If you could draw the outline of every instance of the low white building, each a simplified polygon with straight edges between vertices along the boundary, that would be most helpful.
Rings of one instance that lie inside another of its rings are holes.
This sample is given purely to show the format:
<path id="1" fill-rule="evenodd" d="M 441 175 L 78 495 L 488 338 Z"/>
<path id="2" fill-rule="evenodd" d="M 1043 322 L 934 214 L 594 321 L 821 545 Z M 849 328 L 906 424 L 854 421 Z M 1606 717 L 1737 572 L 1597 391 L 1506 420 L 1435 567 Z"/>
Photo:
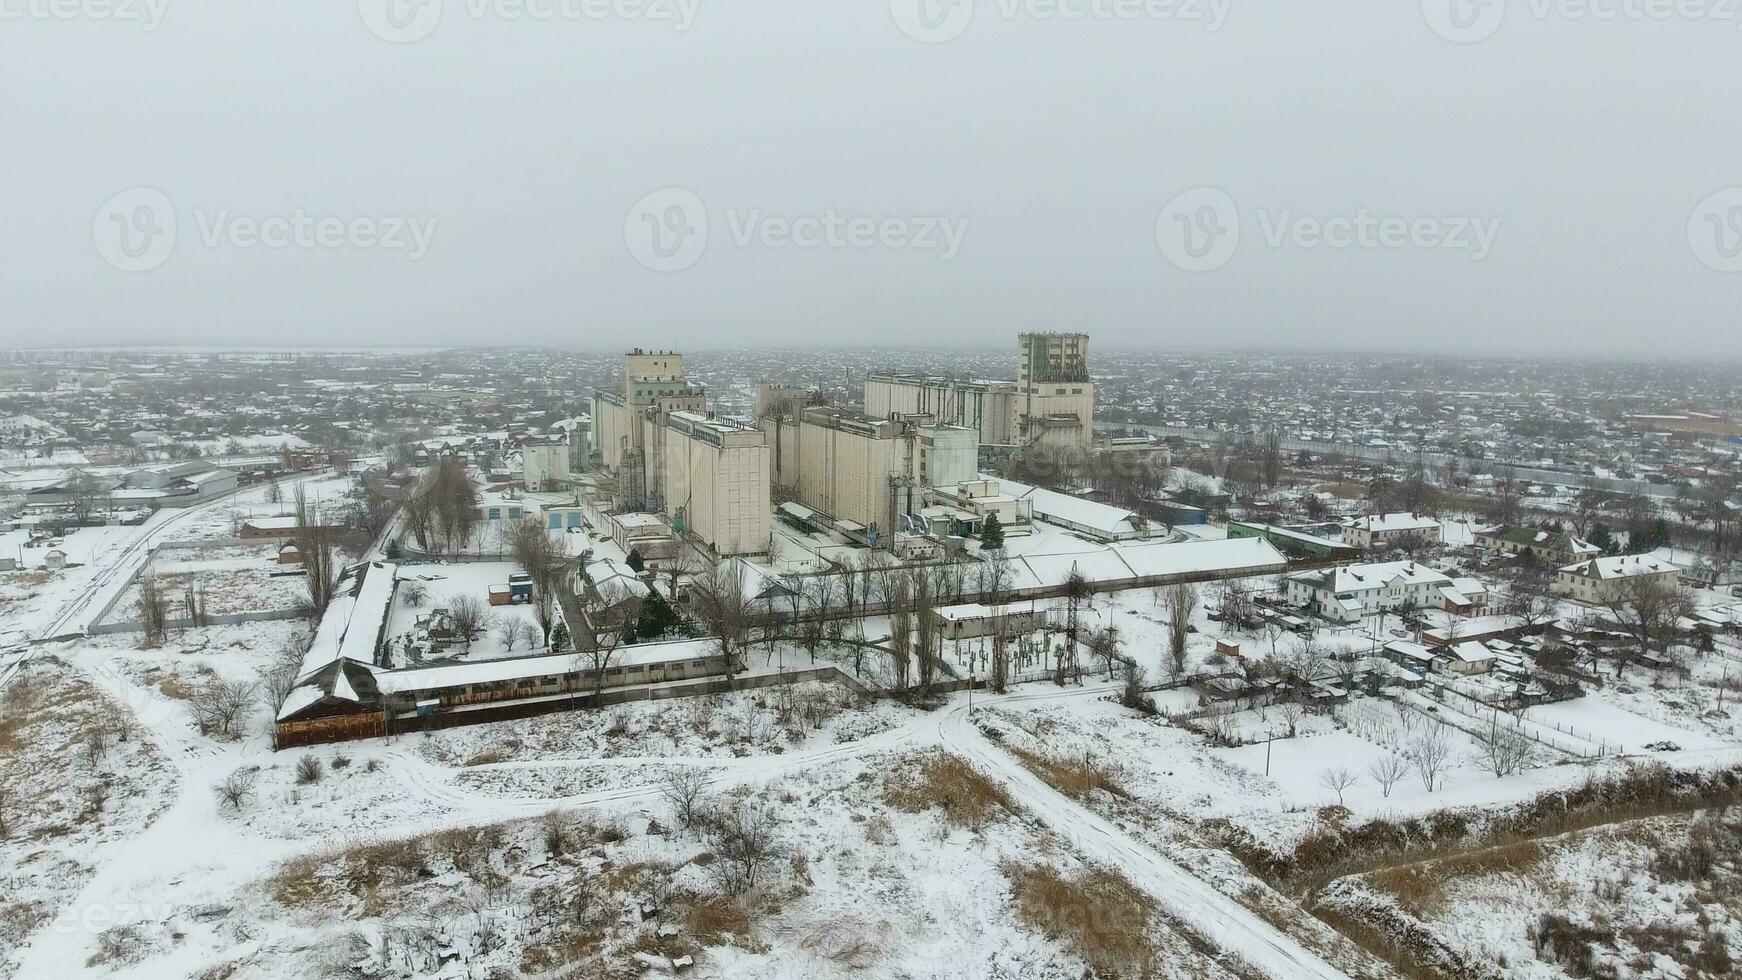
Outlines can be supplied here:
<path id="1" fill-rule="evenodd" d="M 1357 622 L 1382 610 L 1389 611 L 1407 607 L 1422 609 L 1443 607 L 1443 591 L 1453 586 L 1453 578 L 1417 562 L 1397 562 L 1349 565 L 1291 575 L 1284 580 L 1286 598 L 1292 603 L 1333 621 Z"/>
<path id="2" fill-rule="evenodd" d="M 570 451 L 565 437 L 534 437 L 526 440 L 521 447 L 522 469 L 522 483 L 529 492 L 556 490 L 567 483 L 571 476 Z"/>
<path id="3" fill-rule="evenodd" d="M 1343 537 L 1349 543 L 1360 547 L 1382 550 L 1440 544 L 1443 539 L 1442 526 L 1439 521 L 1429 517 L 1402 512 L 1389 514 L 1364 516 L 1342 524 Z"/>
<path id="4" fill-rule="evenodd" d="M 1559 568 L 1550 589 L 1556 594 L 1589 603 L 1605 603 L 1613 600 L 1634 583 L 1643 580 L 1659 583 L 1665 588 L 1672 589 L 1677 587 L 1682 570 L 1679 566 L 1649 554 L 1596 558 Z"/>

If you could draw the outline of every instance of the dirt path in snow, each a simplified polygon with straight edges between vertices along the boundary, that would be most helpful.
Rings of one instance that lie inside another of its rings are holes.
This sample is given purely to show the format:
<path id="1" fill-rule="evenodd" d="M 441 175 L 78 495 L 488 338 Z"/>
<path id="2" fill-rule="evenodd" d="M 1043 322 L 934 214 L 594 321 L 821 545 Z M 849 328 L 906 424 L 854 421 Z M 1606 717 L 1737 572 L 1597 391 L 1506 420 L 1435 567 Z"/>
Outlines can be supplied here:
<path id="1" fill-rule="evenodd" d="M 1016 800 L 1046 823 L 1051 831 L 1087 856 L 1122 873 L 1210 943 L 1234 953 L 1250 965 L 1279 980 L 1349 980 L 1346 974 L 1239 903 L 1093 812 L 1060 794 L 1001 748 L 991 742 L 971 723 L 965 703 L 944 709 L 935 720 L 939 741 L 1006 785 Z M 1098 696 L 1114 690 L 1113 686 L 1100 685 L 1076 690 L 1015 695 L 985 699 L 990 704 Z"/>

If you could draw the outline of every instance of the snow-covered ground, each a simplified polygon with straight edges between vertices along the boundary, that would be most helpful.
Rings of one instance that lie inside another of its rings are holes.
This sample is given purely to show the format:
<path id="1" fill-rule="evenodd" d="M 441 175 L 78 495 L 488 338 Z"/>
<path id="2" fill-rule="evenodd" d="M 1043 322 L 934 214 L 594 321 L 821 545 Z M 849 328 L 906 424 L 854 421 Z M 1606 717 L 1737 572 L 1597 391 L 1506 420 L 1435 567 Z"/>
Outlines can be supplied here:
<path id="1" fill-rule="evenodd" d="M 1190 687 L 1156 693 L 1158 716 L 1122 707 L 1102 665 L 1085 661 L 1082 684 L 1025 683 L 1005 695 L 961 693 L 928 705 L 864 698 L 839 686 L 812 682 L 273 753 L 267 733 L 271 705 L 253 703 L 233 735 L 201 733 L 193 706 L 214 685 L 255 683 L 301 646 L 308 625 L 289 621 L 190 629 L 147 651 L 125 635 L 35 645 L 0 707 L 0 811 L 13 826 L 0 839 L 10 933 L 0 977 L 309 979 L 343 973 L 471 978 L 493 975 L 667 975 L 684 955 L 707 977 L 1082 977 L 1086 970 L 1110 976 L 1391 978 L 1390 969 L 1246 870 L 1219 842 L 1223 825 L 1282 849 L 1329 821 L 1506 807 L 1618 763 L 1533 744 L 1522 771 L 1496 778 L 1479 757 L 1483 718 L 1448 700 L 1362 698 L 1322 714 L 1274 706 L 1191 720 L 1206 707 Z M 1519 727 L 1638 758 L 1708 768 L 1742 761 L 1730 714 L 1715 715 L 1714 686 L 1738 652 L 1728 643 L 1700 664 L 1687 687 L 1653 685 L 1644 672 L 1567 704 L 1530 710 Z M 89 561 L 58 573 L 0 574 L 0 608 L 19 639 L 52 636 L 118 592 L 143 549 L 160 539 L 209 537 L 240 508 L 267 506 L 254 489 L 241 498 L 133 528 L 98 528 L 68 536 L 67 551 Z M 1158 682 L 1174 674 L 1156 594 L 1140 591 L 1093 597 L 1081 610 L 1084 628 L 1116 627 L 1121 649 Z M 767 811 L 772 852 L 745 896 L 727 895 L 736 845 L 730 821 L 686 829 L 668 788 L 686 772 L 703 778 L 702 796 L 738 818 Z M 387 635 L 404 632 L 421 612 L 508 581 L 510 562 L 405 565 L 424 596 L 397 604 Z M 1405 740 L 1443 719 L 1450 757 L 1431 790 L 1416 772 L 1385 788 L 1371 772 Z M 1239 641 L 1254 658 L 1269 654 L 1270 636 L 1225 633 L 1204 614 L 1220 587 L 1202 588 L 1184 671 L 1217 667 L 1216 640 Z M 265 545 L 232 553 L 163 552 L 162 569 L 236 574 L 267 560 Z M 785 643 L 747 652 L 752 674 L 811 665 L 810 654 Z M 876 681 L 888 672 L 877 656 L 845 645 L 820 649 L 821 659 Z M 987 644 L 969 640 L 944 650 L 949 675 L 983 670 Z M 1051 665 L 1062 639 L 1023 647 L 1018 673 Z M 492 630 L 464 654 L 477 659 L 512 654 Z M 1324 648 L 1366 651 L 1369 637 L 1321 632 Z M 873 616 L 847 633 L 874 641 L 888 634 L 888 621 Z M 86 747 L 97 719 L 118 719 L 100 751 Z M 1504 932 L 1493 947 L 1520 961 L 1518 937 Z M 532 618 L 529 606 L 505 606 L 493 615 Z M 1458 911 L 1437 925 L 1456 937 Z M 229 803 L 217 787 L 247 784 Z M 1332 770 L 1356 776 L 1338 792 Z"/>
<path id="2" fill-rule="evenodd" d="M 1503 965 L 1506 978 L 1542 980 L 1584 976 L 1625 976 L 1648 980 L 1735 977 L 1742 961 L 1742 912 L 1733 900 L 1742 886 L 1742 821 L 1716 810 L 1626 822 L 1537 842 L 1504 846 L 1462 858 L 1392 869 L 1333 884 L 1331 900 L 1344 908 L 1383 908 L 1422 923 L 1435 940 L 1472 961 Z"/>

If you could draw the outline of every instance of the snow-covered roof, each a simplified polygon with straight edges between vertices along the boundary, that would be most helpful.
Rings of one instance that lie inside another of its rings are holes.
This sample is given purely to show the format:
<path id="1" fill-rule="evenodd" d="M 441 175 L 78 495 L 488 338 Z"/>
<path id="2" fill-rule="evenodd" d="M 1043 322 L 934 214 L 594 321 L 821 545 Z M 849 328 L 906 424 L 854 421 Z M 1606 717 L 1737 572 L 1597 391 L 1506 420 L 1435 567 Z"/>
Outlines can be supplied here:
<path id="1" fill-rule="evenodd" d="M 442 689 L 591 670 L 591 659 L 586 655 L 564 654 L 546 655 L 451 663 L 375 673 L 376 681 L 382 694 Z M 717 642 L 709 637 L 633 645 L 620 648 L 611 658 L 607 669 L 702 659 L 719 655 Z"/>
<path id="2" fill-rule="evenodd" d="M 1465 663 L 1481 663 L 1495 660 L 1495 654 L 1480 642 L 1471 640 L 1457 643 L 1450 647 L 1450 652 L 1453 657 Z"/>
<path id="3" fill-rule="evenodd" d="M 1121 544 L 1111 547 L 1142 578 L 1207 573 L 1217 571 L 1242 571 L 1251 574 L 1273 573 L 1287 566 L 1287 559 L 1275 546 L 1260 538 L 1197 541 L 1176 543 Z"/>
<path id="4" fill-rule="evenodd" d="M 999 478 L 998 485 L 1004 495 L 1029 501 L 1038 517 L 1055 522 L 1084 528 L 1109 536 L 1130 535 L 1143 526 L 1142 519 L 1133 512 L 1074 496 Z"/>
<path id="5" fill-rule="evenodd" d="M 1343 523 L 1345 528 L 1367 531 L 1371 533 L 1378 533 L 1433 530 L 1441 527 L 1440 522 L 1432 518 L 1403 512 L 1389 514 L 1365 516 Z"/>
<path id="6" fill-rule="evenodd" d="M 1681 568 L 1650 554 L 1596 558 L 1562 567 L 1560 572 L 1600 580 L 1616 580 L 1671 572 L 1680 574 Z"/>
<path id="7" fill-rule="evenodd" d="M 341 576 L 338 594 L 331 600 L 318 626 L 302 664 L 301 682 L 339 659 L 350 659 L 366 666 L 374 663 L 375 644 L 388 613 L 398 566 L 392 563 L 374 562 L 349 569 Z"/>
<path id="8" fill-rule="evenodd" d="M 1290 577 L 1294 581 L 1310 584 L 1319 589 L 1336 593 L 1372 591 L 1398 584 L 1449 587 L 1453 585 L 1452 578 L 1419 562 L 1409 561 L 1346 565 L 1323 571 L 1304 572 Z"/>

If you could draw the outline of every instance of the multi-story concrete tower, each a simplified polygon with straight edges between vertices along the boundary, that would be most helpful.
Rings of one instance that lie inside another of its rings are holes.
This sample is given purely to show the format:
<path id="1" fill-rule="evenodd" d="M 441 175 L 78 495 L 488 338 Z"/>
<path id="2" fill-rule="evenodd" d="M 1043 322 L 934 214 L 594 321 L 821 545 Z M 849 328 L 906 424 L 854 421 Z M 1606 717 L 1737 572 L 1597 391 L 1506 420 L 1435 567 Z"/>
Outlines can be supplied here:
<path id="1" fill-rule="evenodd" d="M 1084 333 L 1021 333 L 1018 340 L 1019 358 L 1018 383 L 1026 387 L 1039 383 L 1058 382 L 1085 382 L 1089 380 L 1087 369 L 1088 335 Z"/>

